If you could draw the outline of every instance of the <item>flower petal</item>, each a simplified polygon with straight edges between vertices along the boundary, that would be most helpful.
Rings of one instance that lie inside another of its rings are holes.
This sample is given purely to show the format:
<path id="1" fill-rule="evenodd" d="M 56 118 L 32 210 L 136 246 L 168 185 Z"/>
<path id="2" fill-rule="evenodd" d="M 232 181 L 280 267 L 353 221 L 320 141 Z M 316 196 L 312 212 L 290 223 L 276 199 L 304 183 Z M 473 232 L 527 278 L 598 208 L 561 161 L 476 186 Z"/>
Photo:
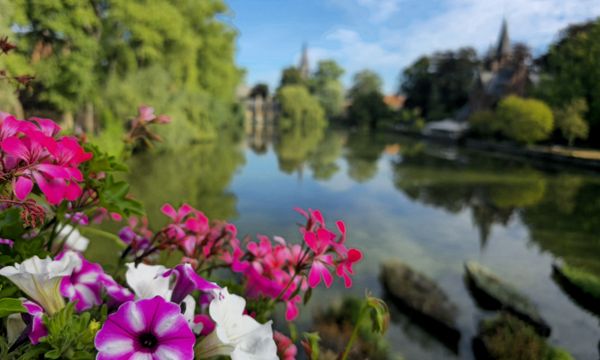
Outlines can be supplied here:
<path id="1" fill-rule="evenodd" d="M 33 187 L 33 182 L 28 178 L 24 176 L 20 176 L 16 181 L 14 187 L 15 196 L 20 200 L 24 200 L 30 193 Z"/>

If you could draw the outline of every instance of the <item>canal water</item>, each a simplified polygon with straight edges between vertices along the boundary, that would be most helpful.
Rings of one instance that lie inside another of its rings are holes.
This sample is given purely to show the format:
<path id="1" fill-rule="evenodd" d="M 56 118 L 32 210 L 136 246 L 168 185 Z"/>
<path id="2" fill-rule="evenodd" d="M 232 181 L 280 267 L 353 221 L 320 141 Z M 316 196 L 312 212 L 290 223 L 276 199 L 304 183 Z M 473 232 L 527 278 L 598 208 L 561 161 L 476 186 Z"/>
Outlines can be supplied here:
<path id="1" fill-rule="evenodd" d="M 542 168 L 516 159 L 414 140 L 390 134 L 368 134 L 331 131 L 325 134 L 289 134 L 269 139 L 254 137 L 246 139 L 223 137 L 216 142 L 194 145 L 181 150 L 158 152 L 136 156 L 131 162 L 132 192 L 145 203 L 151 222 L 163 225 L 165 221 L 158 209 L 165 201 L 177 204 L 187 202 L 214 218 L 228 219 L 237 226 L 241 236 L 258 234 L 279 235 L 291 241 L 300 241 L 296 224 L 302 220 L 292 209 L 296 207 L 320 209 L 331 224 L 339 218 L 346 222 L 349 234 L 348 243 L 363 250 L 366 258 L 356 269 L 354 287 L 347 291 L 339 281 L 330 289 L 320 289 L 314 293 L 312 308 L 301 310 L 301 325 L 308 327 L 313 313 L 326 303 L 340 301 L 346 295 L 364 296 L 366 290 L 381 297 L 383 293 L 378 277 L 381 262 L 397 258 L 434 279 L 458 306 L 461 341 L 457 352 L 446 347 L 390 304 L 393 319 L 388 335 L 392 349 L 408 359 L 472 359 L 471 340 L 476 333 L 479 321 L 494 314 L 478 308 L 465 286 L 463 278 L 463 263 L 468 260 L 478 261 L 531 298 L 552 328 L 551 343 L 566 349 L 578 359 L 599 359 L 600 319 L 582 309 L 565 294 L 552 278 L 552 262 L 558 259 L 600 275 L 600 176 L 570 169 Z"/>

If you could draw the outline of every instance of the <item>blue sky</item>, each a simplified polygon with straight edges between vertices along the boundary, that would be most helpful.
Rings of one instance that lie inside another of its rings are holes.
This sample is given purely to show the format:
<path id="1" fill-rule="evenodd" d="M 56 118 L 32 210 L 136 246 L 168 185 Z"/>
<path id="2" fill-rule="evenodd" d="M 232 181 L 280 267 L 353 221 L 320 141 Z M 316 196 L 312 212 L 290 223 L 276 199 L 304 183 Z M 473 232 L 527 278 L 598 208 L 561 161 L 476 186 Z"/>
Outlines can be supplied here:
<path id="1" fill-rule="evenodd" d="M 297 64 L 303 41 L 308 44 L 312 69 L 319 59 L 331 58 L 339 62 L 347 71 L 343 81 L 350 85 L 352 73 L 368 67 L 378 72 L 384 80 L 386 92 L 392 92 L 397 88 L 399 71 L 421 55 L 439 50 L 454 49 L 463 46 L 472 46 L 482 53 L 496 42 L 502 18 L 507 17 L 511 40 L 526 42 L 538 53 L 544 50 L 551 41 L 556 38 L 558 31 L 570 23 L 577 22 L 600 16 L 600 0 L 228 0 L 233 15 L 229 20 L 240 32 L 238 43 L 238 63 L 247 70 L 246 84 L 252 85 L 258 82 L 266 82 L 273 86 L 278 83 L 282 67 Z"/>

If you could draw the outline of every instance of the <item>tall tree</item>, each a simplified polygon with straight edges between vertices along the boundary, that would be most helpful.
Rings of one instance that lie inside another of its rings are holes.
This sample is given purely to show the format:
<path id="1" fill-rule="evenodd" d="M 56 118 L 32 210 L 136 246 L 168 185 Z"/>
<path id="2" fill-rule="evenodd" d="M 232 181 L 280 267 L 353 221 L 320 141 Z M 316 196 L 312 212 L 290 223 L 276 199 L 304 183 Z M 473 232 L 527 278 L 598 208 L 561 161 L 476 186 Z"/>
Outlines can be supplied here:
<path id="1" fill-rule="evenodd" d="M 333 60 L 323 60 L 318 63 L 317 69 L 312 77 L 310 83 L 311 92 L 316 96 L 328 117 L 337 117 L 342 113 L 344 104 L 344 89 L 340 78 L 344 73 L 344 69 Z"/>
<path id="2" fill-rule="evenodd" d="M 303 78 L 301 72 L 295 67 L 292 66 L 285 68 L 282 72 L 279 89 L 280 89 L 286 86 L 291 85 L 301 85 L 306 86 L 306 82 Z"/>
<path id="3" fill-rule="evenodd" d="M 349 99 L 351 103 L 347 115 L 350 123 L 360 128 L 374 130 L 377 126 L 379 122 L 388 116 L 389 110 L 383 100 L 382 87 L 383 81 L 375 72 L 368 70 L 363 70 L 355 75 L 353 84 L 349 92 Z"/>
<path id="4" fill-rule="evenodd" d="M 403 71 L 401 81 L 400 92 L 406 95 L 406 108 L 418 108 L 422 110 L 424 116 L 429 119 L 439 119 L 453 115 L 458 110 L 467 103 L 471 86 L 479 63 L 475 50 L 471 48 L 462 48 L 455 51 L 436 52 L 431 56 L 423 56 Z"/>
<path id="5" fill-rule="evenodd" d="M 353 84 L 349 91 L 349 97 L 352 99 L 359 97 L 357 96 L 365 95 L 373 93 L 382 93 L 383 82 L 381 78 L 374 72 L 370 70 L 362 70 L 354 75 L 353 80 Z"/>
<path id="6" fill-rule="evenodd" d="M 21 92 L 21 99 L 37 110 L 43 109 L 61 113 L 74 113 L 89 112 L 91 102 L 101 107 L 100 119 L 125 119 L 139 102 L 155 104 L 169 98 L 163 112 L 179 112 L 198 129 L 215 133 L 214 128 L 221 125 L 217 115 L 231 111 L 237 85 L 243 74 L 234 61 L 236 31 L 220 18 L 228 15 L 229 11 L 223 0 L 208 0 L 204 1 L 184 0 L 149 1 L 145 0 L 99 0 L 83 1 L 61 0 L 16 0 L 0 13 L 0 26 L 20 30 L 13 34 L 21 50 L 20 65 L 29 63 L 37 81 L 33 92 Z"/>
<path id="7" fill-rule="evenodd" d="M 562 31 L 558 40 L 550 46 L 549 52 L 539 61 L 545 76 L 539 87 L 540 96 L 554 107 L 561 108 L 577 99 L 584 99 L 589 107 L 585 117 L 590 124 L 591 136 L 596 143 L 600 142 L 600 40 L 600 18 L 583 24 L 572 25 Z"/>

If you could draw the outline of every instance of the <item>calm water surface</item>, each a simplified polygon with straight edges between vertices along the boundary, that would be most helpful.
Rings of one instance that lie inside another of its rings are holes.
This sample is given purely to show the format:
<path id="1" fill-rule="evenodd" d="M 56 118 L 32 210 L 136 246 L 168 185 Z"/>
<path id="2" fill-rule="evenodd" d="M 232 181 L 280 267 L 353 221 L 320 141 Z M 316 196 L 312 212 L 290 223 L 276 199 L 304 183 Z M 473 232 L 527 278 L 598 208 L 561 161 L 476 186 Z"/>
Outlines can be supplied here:
<path id="1" fill-rule="evenodd" d="M 381 296 L 382 290 L 377 278 L 381 261 L 396 257 L 436 280 L 460 309 L 459 324 L 462 336 L 457 355 L 398 312 L 393 310 L 393 322 L 388 335 L 393 349 L 408 359 L 472 359 L 470 340 L 476 333 L 478 321 L 492 314 L 478 309 L 463 284 L 463 263 L 467 260 L 478 260 L 534 300 L 552 328 L 551 343 L 565 348 L 578 359 L 598 359 L 598 343 L 600 339 L 600 320 L 573 303 L 551 278 L 551 262 L 559 258 L 600 275 L 600 177 L 572 170 L 544 170 L 523 162 L 436 144 L 429 144 L 392 135 L 372 135 L 332 132 L 325 134 L 290 134 L 270 142 L 256 137 L 241 141 L 222 139 L 218 143 L 194 145 L 181 151 L 147 154 L 133 159 L 131 179 L 134 193 L 144 201 L 152 222 L 165 223 L 158 210 L 164 202 L 181 203 L 185 201 L 206 212 L 209 217 L 228 219 L 237 225 L 241 235 L 269 234 L 299 241 L 296 223 L 302 220 L 292 209 L 297 207 L 321 209 L 330 223 L 337 219 L 345 219 L 349 232 L 349 243 L 364 250 L 366 260 L 356 268 L 355 287 L 346 291 L 339 282 L 332 290 L 319 290 L 313 296 L 313 308 L 302 311 L 302 324 L 308 324 L 321 299 L 340 301 L 344 295 L 364 296 L 365 288 Z"/>

